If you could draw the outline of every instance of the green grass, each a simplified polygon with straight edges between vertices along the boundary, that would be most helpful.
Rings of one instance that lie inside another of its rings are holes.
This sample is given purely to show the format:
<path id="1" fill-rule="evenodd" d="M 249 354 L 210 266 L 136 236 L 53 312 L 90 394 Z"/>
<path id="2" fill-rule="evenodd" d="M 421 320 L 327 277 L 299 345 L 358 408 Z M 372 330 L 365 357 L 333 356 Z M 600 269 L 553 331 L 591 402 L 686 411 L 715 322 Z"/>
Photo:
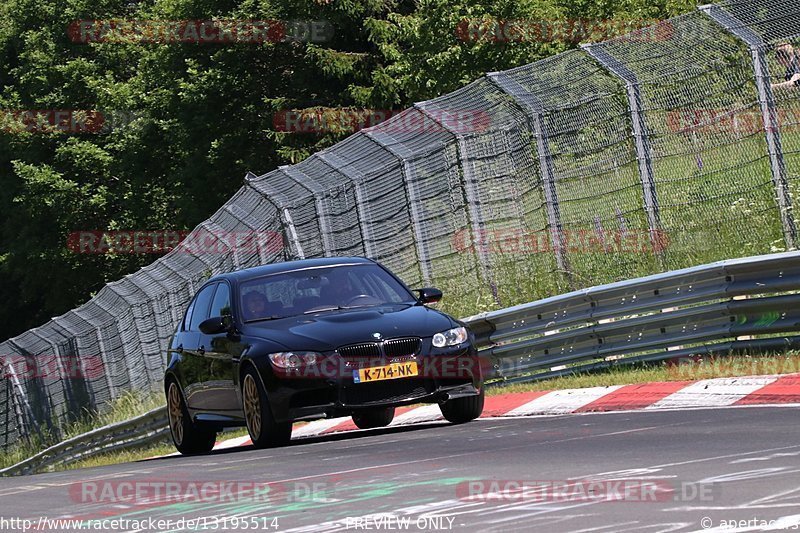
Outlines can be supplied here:
<path id="1" fill-rule="evenodd" d="M 468 220 L 463 220 L 465 228 L 447 249 L 443 243 L 432 256 L 433 283 L 445 292 L 441 309 L 459 317 L 532 301 L 577 289 L 733 258 L 783 251 L 785 246 L 764 134 L 756 130 L 680 132 L 665 126 L 669 121 L 669 113 L 651 110 L 650 121 L 661 128 L 653 133 L 655 187 L 665 248 L 659 255 L 647 249 L 649 231 L 638 167 L 635 160 L 611 167 L 605 151 L 579 156 L 569 155 L 578 134 L 567 132 L 551 139 L 561 222 L 567 238 L 566 267 L 557 267 L 554 253 L 549 247 L 548 221 L 541 184 L 530 179 L 537 169 L 517 168 L 514 175 L 504 176 L 503 157 L 486 159 L 480 175 L 482 189 L 488 190 L 484 214 L 486 254 L 478 254 L 471 246 Z M 791 199 L 800 196 L 800 136 L 795 125 L 782 134 Z M 800 116 L 800 101 L 794 96 L 781 103 L 781 109 Z M 757 116 L 757 107 L 748 101 L 727 101 L 726 106 L 740 107 Z M 604 236 L 599 246 L 575 241 L 578 235 Z M 482 270 L 477 266 L 480 256 L 489 263 Z M 494 190 L 505 199 L 501 202 L 490 194 Z M 628 239 L 621 242 L 612 240 L 621 235 Z"/>
<path id="2" fill-rule="evenodd" d="M 162 393 L 146 394 L 135 390 L 129 391 L 97 410 L 86 410 L 72 423 L 66 427 L 62 439 L 46 434 L 33 437 L 28 441 L 22 441 L 17 445 L 0 454 L 0 469 L 10 466 L 47 448 L 62 441 L 101 427 L 133 418 L 165 404 Z"/>
<path id="3" fill-rule="evenodd" d="M 0 455 L 0 469 L 13 465 L 59 442 L 107 425 L 131 419 L 165 404 L 161 393 L 143 394 L 137 391 L 129 391 L 110 403 L 101 411 L 84 412 L 80 419 L 67 428 L 63 439 L 46 438 L 44 439 L 36 438 L 28 442 L 23 442 Z M 163 440 L 140 448 L 108 452 L 66 465 L 56 465 L 49 471 L 57 471 L 91 467 L 130 462 L 173 453 L 175 449 L 169 437 L 165 437 Z M 228 439 L 246 435 L 247 431 L 242 427 L 219 434 L 218 439 Z"/>
<path id="4" fill-rule="evenodd" d="M 176 452 L 175 448 L 168 436 L 163 442 L 156 443 L 143 448 L 126 450 L 118 452 L 113 452 L 101 454 L 73 463 L 56 468 L 56 470 L 68 470 L 103 466 L 138 461 L 154 457 L 168 455 Z M 247 435 L 247 430 L 244 428 L 239 428 L 218 434 L 217 440 L 225 440 L 235 438 Z"/>
<path id="5" fill-rule="evenodd" d="M 488 395 L 495 395 L 535 391 L 543 391 L 656 382 L 689 381 L 728 377 L 795 373 L 800 372 L 800 354 L 787 354 L 782 356 L 737 356 L 726 358 L 706 358 L 693 363 L 686 363 L 678 365 L 659 364 L 639 367 L 613 367 L 607 371 L 589 374 L 579 374 L 534 382 L 503 385 L 501 381 L 486 389 Z"/>

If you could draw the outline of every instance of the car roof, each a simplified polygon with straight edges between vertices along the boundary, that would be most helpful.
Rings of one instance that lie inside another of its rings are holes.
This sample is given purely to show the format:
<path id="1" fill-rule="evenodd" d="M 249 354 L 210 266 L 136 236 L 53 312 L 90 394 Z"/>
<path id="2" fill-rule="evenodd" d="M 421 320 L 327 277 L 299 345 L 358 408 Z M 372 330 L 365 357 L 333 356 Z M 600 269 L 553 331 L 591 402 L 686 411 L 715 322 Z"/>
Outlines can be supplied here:
<path id="1" fill-rule="evenodd" d="M 369 259 L 361 257 L 327 257 L 323 258 L 308 259 L 280 262 L 243 269 L 217 275 L 208 280 L 208 282 L 217 281 L 223 279 L 239 282 L 266 275 L 299 270 L 307 268 L 321 267 L 339 265 L 375 264 Z"/>

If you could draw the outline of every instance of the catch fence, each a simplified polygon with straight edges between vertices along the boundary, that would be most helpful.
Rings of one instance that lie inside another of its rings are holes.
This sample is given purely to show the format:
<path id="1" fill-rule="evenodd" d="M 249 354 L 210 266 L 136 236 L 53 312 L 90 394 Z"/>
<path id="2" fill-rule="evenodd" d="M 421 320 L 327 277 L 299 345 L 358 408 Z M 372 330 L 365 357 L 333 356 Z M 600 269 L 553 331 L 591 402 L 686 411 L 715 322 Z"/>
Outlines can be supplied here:
<path id="1" fill-rule="evenodd" d="M 800 43 L 800 5 L 794 0 L 727 0 L 660 23 L 670 31 L 641 32 L 590 45 L 508 71 L 492 73 L 451 94 L 420 103 L 381 124 L 361 131 L 296 165 L 283 167 L 261 176 L 247 174 L 244 186 L 173 251 L 137 272 L 104 287 L 87 304 L 0 344 L 3 377 L 0 381 L 0 449 L 39 432 L 60 437 L 65 426 L 85 408 L 101 407 L 127 390 L 159 390 L 165 361 L 164 347 L 195 289 L 212 274 L 292 258 L 361 254 L 379 260 L 413 286 L 434 285 L 444 289 L 449 311 L 460 316 L 535 300 L 581 288 L 725 259 L 795 249 L 798 237 L 793 205 L 800 186 L 800 87 L 772 88 L 791 67 L 778 61 L 775 45 Z M 255 235 L 245 244 L 229 237 Z"/>

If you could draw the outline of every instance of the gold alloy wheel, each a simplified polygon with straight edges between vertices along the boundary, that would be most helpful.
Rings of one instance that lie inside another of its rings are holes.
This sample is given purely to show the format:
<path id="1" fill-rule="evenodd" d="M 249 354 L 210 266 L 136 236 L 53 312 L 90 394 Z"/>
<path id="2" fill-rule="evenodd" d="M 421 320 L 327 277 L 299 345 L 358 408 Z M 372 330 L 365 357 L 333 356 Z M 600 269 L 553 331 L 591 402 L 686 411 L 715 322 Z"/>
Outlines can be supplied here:
<path id="1" fill-rule="evenodd" d="M 257 385 L 252 374 L 246 374 L 244 381 L 243 390 L 244 410 L 247 426 L 252 440 L 258 440 L 261 435 L 261 426 L 262 422 L 261 413 L 260 397 Z"/>
<path id="2" fill-rule="evenodd" d="M 179 389 L 175 382 L 170 383 L 168 398 L 168 410 L 170 426 L 175 443 L 180 446 L 183 441 L 183 416 L 182 401 Z"/>

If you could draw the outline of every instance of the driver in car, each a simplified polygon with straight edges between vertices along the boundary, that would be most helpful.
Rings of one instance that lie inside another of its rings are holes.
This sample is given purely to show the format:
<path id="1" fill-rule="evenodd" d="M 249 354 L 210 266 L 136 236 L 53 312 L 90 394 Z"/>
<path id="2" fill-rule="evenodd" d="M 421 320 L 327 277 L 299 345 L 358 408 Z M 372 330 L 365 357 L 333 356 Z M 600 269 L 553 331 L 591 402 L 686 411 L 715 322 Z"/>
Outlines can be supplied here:
<path id="1" fill-rule="evenodd" d="M 320 294 L 320 298 L 325 305 L 345 305 L 353 298 L 358 295 L 352 285 L 349 275 L 345 272 L 339 272 L 333 269 L 327 276 L 328 284 L 321 289 Z"/>
<path id="2" fill-rule="evenodd" d="M 266 297 L 261 292 L 255 291 L 251 291 L 244 296 L 244 320 L 251 320 L 261 318 L 265 318 L 270 314 L 267 309 L 269 303 Z"/>

